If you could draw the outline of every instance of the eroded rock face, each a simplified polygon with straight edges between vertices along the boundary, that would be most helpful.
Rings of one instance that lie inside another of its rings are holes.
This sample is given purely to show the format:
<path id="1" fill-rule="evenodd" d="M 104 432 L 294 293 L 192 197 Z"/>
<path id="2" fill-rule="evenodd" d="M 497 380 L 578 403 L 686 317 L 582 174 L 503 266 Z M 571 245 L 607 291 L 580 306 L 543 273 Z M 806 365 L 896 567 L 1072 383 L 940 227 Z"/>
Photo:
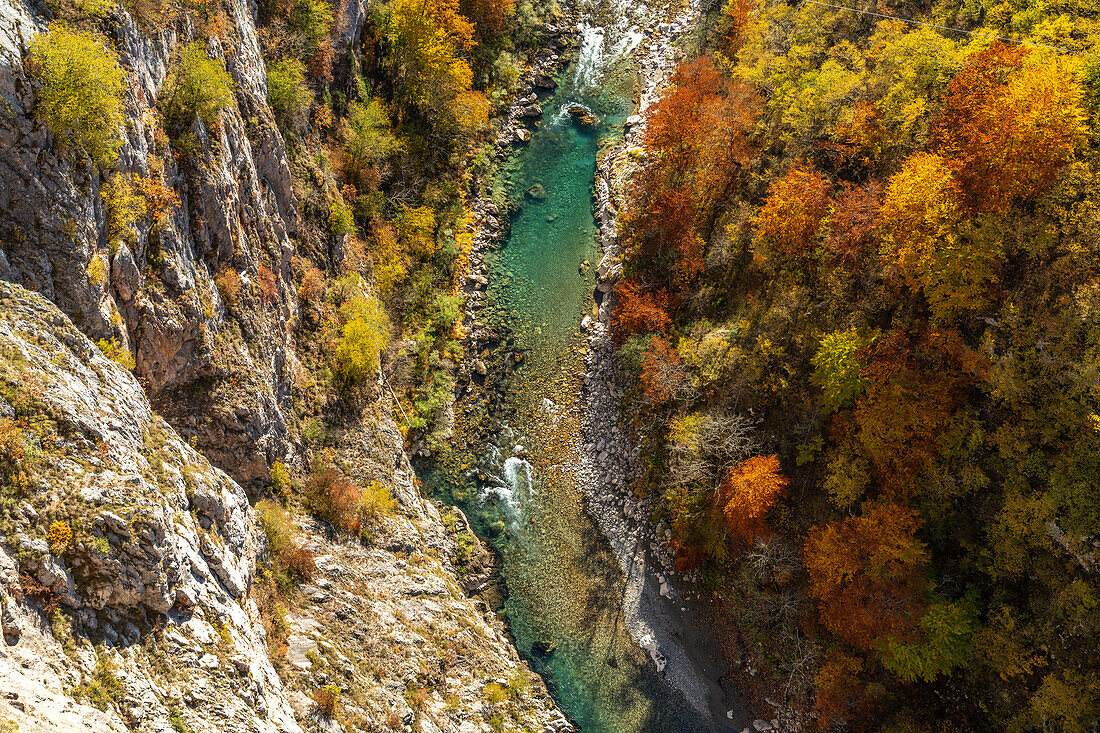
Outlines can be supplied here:
<path id="1" fill-rule="evenodd" d="M 6 112 L 0 118 L 0 239 L 4 244 L 0 277 L 41 292 L 93 338 L 115 338 L 135 355 L 136 373 L 169 421 L 202 447 L 217 446 L 211 458 L 249 488 L 266 477 L 269 464 L 286 454 L 287 351 L 292 349 L 287 326 L 296 313 L 296 300 L 288 287 L 293 246 L 289 236 L 297 226 L 296 204 L 285 146 L 266 101 L 266 72 L 248 2 L 233 0 L 227 4 L 227 38 L 210 40 L 209 51 L 223 58 L 236 86 L 236 104 L 224 113 L 217 131 L 193 125 L 198 152 L 178 163 L 160 126 L 155 100 L 168 75 L 173 51 L 192 40 L 183 24 L 156 35 L 145 34 L 122 9 L 117 11 L 116 44 L 128 77 L 124 142 L 116 169 L 109 174 L 98 171 L 83 153 L 60 149 L 50 132 L 33 118 L 35 82 L 22 71 L 26 44 L 46 23 L 20 2 L 0 4 L 0 90 Z M 107 174 L 157 179 L 177 193 L 181 205 L 170 208 L 158 223 L 152 216 L 136 223 L 128 239 L 108 241 L 105 204 L 99 191 Z M 219 403 L 233 403 L 233 410 L 211 413 L 201 425 L 186 420 L 194 412 L 165 409 L 179 402 L 171 397 L 201 382 L 205 387 L 220 386 Z M 214 278 L 227 269 L 237 273 L 245 285 L 238 303 L 224 304 Z M 261 268 L 272 274 L 275 292 L 261 292 Z"/>
<path id="2" fill-rule="evenodd" d="M 0 281 L 0 466 L 5 503 L 0 519 L 0 614 L 5 642 L 0 648 L 0 718 L 19 722 L 20 731 L 168 731 L 176 720 L 195 733 L 222 731 L 296 732 L 319 724 L 341 730 L 318 716 L 310 692 L 333 685 L 340 689 L 344 719 L 375 727 L 418 720 L 419 730 L 488 733 L 499 716 L 514 720 L 526 730 L 567 731 L 571 726 L 515 651 L 501 623 L 483 602 L 468 597 L 464 586 L 484 585 L 490 554 L 481 549 L 461 514 L 442 516 L 439 507 L 420 496 L 400 435 L 383 403 L 370 430 L 349 431 L 339 448 L 340 460 L 360 483 L 378 480 L 389 484 L 397 506 L 371 526 L 367 544 L 311 520 L 299 519 L 306 545 L 316 556 L 317 575 L 286 597 L 285 634 L 269 645 L 253 578 L 265 544 L 244 490 L 189 445 L 153 410 L 135 377 L 103 355 L 51 302 L 18 286 Z"/>
<path id="3" fill-rule="evenodd" d="M 153 410 L 135 377 L 108 359 L 49 301 L 16 285 L 0 282 L 0 391 L 12 414 L 0 423 L 6 444 L 4 464 L 7 477 L 22 475 L 4 495 L 20 502 L 0 520 L 7 542 L 0 545 L 0 600 L 6 642 L 0 649 L 0 715 L 20 724 L 20 731 L 78 731 L 169 730 L 171 715 L 186 721 L 193 731 L 239 730 L 300 731 L 267 653 L 264 629 L 249 593 L 261 540 L 245 491 L 180 438 Z M 81 689 L 93 702 L 92 684 L 107 690 L 111 713 L 96 710 L 76 700 Z M 51 629 L 41 610 L 59 604 Z M 64 523 L 68 536 L 63 543 L 55 538 L 55 526 Z M 247 661 L 239 666 L 225 661 L 239 658 Z"/>

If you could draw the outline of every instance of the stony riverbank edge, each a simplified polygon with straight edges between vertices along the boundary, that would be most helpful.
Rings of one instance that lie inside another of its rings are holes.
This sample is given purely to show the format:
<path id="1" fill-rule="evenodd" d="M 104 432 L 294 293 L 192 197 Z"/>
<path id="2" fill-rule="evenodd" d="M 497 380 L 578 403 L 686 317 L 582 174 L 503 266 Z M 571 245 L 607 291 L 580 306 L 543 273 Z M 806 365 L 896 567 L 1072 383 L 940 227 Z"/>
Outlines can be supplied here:
<path id="1" fill-rule="evenodd" d="M 671 530 L 662 522 L 652 523 L 653 500 L 639 497 L 631 489 L 632 478 L 639 476 L 641 446 L 634 444 L 627 430 L 619 426 L 621 390 L 609 326 L 614 297 L 613 286 L 623 273 L 623 252 L 617 223 L 630 179 L 645 156 L 640 144 L 645 128 L 645 113 L 660 97 L 682 57 L 680 40 L 692 32 L 701 15 L 700 0 L 690 0 L 666 22 L 659 22 L 639 49 L 640 94 L 636 111 L 626 122 L 623 139 L 600 156 L 594 194 L 594 208 L 600 232 L 601 259 L 596 269 L 598 320 L 586 315 L 581 324 L 588 340 L 582 398 L 583 418 L 580 482 L 589 510 L 608 539 L 628 581 L 622 608 L 633 639 L 649 652 L 659 668 L 668 666 L 670 678 L 689 699 L 709 708 L 721 727 L 745 732 L 778 730 L 781 722 L 751 716 L 743 707 L 717 691 L 714 679 L 707 679 L 705 656 L 677 626 L 675 610 L 707 614 L 693 573 L 676 574 L 669 545 Z M 685 674 L 685 668 L 694 668 L 696 675 Z M 723 717 L 716 708 L 728 706 Z M 714 652 L 712 640 L 705 652 Z M 742 669 L 751 674 L 751 664 Z"/>

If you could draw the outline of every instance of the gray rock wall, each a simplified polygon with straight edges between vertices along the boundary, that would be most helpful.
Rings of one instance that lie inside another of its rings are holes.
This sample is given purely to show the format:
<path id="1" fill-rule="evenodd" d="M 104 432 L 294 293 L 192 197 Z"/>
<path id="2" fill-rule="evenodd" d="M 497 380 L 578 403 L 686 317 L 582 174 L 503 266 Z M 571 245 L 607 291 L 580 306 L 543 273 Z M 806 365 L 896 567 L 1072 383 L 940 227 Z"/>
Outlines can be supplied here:
<path id="1" fill-rule="evenodd" d="M 227 384 L 218 401 L 229 409 L 200 409 L 207 419 L 191 420 L 196 410 L 164 410 L 168 419 L 189 437 L 194 435 L 218 465 L 249 486 L 266 477 L 268 464 L 286 453 L 287 365 L 292 348 L 287 325 L 296 314 L 296 300 L 288 286 L 298 218 L 285 146 L 266 101 L 266 71 L 249 5 L 242 0 L 227 1 L 228 37 L 209 41 L 210 51 L 224 59 L 236 86 L 236 102 L 216 130 L 207 130 L 197 121 L 193 130 L 201 150 L 191 158 L 177 163 L 160 125 L 155 102 L 168 74 L 173 51 L 195 37 L 184 20 L 157 34 L 144 33 L 123 9 L 112 20 L 120 61 L 128 73 L 124 141 L 115 173 L 157 178 L 162 164 L 164 184 L 174 189 L 181 201 L 161 226 L 147 220 L 139 222 L 131 242 L 110 244 L 100 187 L 105 177 L 82 153 L 60 149 L 51 133 L 33 117 L 35 83 L 22 69 L 26 44 L 46 22 L 15 0 L 0 2 L 0 93 L 8 105 L 0 120 L 0 277 L 43 293 L 93 338 L 116 338 L 135 355 L 137 374 L 153 398 L 171 396 L 203 379 Z M 231 309 L 223 302 L 213 279 L 225 268 L 239 272 L 244 286 L 240 303 Z M 257 288 L 260 265 L 274 272 L 279 290 L 275 302 L 266 302 Z M 105 279 L 89 273 L 94 256 L 107 263 Z M 223 335 L 239 331 L 248 347 Z M 179 400 L 157 401 L 163 409 Z"/>

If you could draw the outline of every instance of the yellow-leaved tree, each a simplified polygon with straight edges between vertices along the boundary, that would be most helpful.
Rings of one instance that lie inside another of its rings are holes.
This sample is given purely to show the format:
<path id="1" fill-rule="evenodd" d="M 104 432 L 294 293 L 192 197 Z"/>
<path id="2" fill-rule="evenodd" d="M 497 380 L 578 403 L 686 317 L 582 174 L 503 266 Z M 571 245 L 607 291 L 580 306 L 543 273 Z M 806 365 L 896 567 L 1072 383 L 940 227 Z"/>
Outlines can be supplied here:
<path id="1" fill-rule="evenodd" d="M 756 218 L 757 240 L 765 242 L 786 255 L 796 257 L 807 254 L 815 245 L 817 232 L 831 205 L 830 184 L 810 163 L 801 162 L 792 166 L 783 177 L 773 182 L 769 188 L 768 197 Z"/>
<path id="2" fill-rule="evenodd" d="M 942 321 L 951 320 L 958 311 L 979 306 L 984 302 L 986 291 L 995 276 L 994 267 L 1001 254 L 1001 243 L 986 236 L 979 236 L 974 227 L 964 225 L 961 212 L 961 191 L 952 171 L 941 157 L 927 153 L 917 153 L 906 160 L 901 170 L 889 179 L 881 210 L 884 232 L 884 253 L 910 287 L 922 289 L 936 318 Z"/>
<path id="3" fill-rule="evenodd" d="M 341 313 L 345 321 L 342 329 L 341 336 L 333 355 L 333 371 L 345 388 L 353 388 L 365 385 L 376 373 L 380 365 L 380 354 L 388 342 L 392 328 L 388 317 L 381 303 L 374 297 L 356 294 L 342 305 Z"/>
<path id="4" fill-rule="evenodd" d="M 454 116 L 455 102 L 459 95 L 470 88 L 473 76 L 469 63 L 458 55 L 473 48 L 475 27 L 459 12 L 458 0 L 396 0 L 391 4 L 387 35 L 390 46 L 389 57 L 398 98 L 403 108 L 417 108 L 433 122 Z"/>
<path id="5" fill-rule="evenodd" d="M 95 163 L 103 169 L 110 168 L 118 158 L 118 150 L 122 143 L 119 132 L 123 122 L 123 73 L 115 54 L 99 35 L 55 25 L 48 32 L 37 35 L 30 43 L 30 72 L 42 83 L 35 93 L 36 101 L 35 114 L 57 137 L 62 144 L 83 147 Z"/>
<path id="6" fill-rule="evenodd" d="M 753 457 L 739 463 L 729 472 L 722 486 L 724 501 L 723 512 L 731 530 L 746 540 L 751 540 L 767 532 L 764 517 L 787 487 L 788 481 L 783 475 L 776 455 Z"/>

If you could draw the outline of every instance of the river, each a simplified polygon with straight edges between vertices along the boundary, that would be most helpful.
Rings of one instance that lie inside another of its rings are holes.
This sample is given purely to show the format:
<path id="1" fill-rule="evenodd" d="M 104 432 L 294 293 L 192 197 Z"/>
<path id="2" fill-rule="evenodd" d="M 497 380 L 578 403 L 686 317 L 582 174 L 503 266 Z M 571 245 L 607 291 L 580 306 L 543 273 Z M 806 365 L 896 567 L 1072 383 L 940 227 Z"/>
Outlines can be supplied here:
<path id="1" fill-rule="evenodd" d="M 620 563 L 586 509 L 576 481 L 581 432 L 580 395 L 586 344 L 579 322 L 593 308 L 594 266 L 600 256 L 591 198 L 600 147 L 622 136 L 622 122 L 632 110 L 637 78 L 629 56 L 642 37 L 640 29 L 653 20 L 643 4 L 624 3 L 591 11 L 577 32 L 582 42 L 576 59 L 558 76 L 558 89 L 540 95 L 544 114 L 529 143 L 514 154 L 502 169 L 497 183 L 520 208 L 512 217 L 510 236 L 501 248 L 486 254 L 489 276 L 485 319 L 503 335 L 500 345 L 483 356 L 491 372 L 482 389 L 465 397 L 458 407 L 453 451 L 441 454 L 424 477 L 438 495 L 463 508 L 480 535 L 490 539 L 500 556 L 500 600 L 520 653 L 545 680 L 559 705 L 584 733 L 696 733 L 717 729 L 711 712 L 692 704 L 665 675 L 688 674 L 683 669 L 659 673 L 652 659 L 629 635 L 623 615 L 624 585 Z M 583 104 L 602 120 L 597 130 L 586 128 L 565 110 L 568 104 Z"/>

